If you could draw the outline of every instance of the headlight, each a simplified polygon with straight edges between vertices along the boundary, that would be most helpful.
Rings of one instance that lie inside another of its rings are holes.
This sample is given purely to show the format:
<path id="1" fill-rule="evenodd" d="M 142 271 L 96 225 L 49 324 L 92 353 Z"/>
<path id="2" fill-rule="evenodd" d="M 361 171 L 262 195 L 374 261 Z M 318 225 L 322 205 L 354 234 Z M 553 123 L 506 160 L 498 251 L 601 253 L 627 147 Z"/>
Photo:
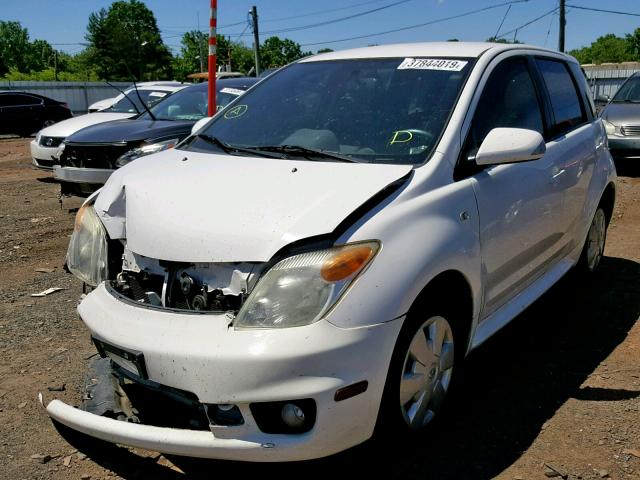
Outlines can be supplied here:
<path id="1" fill-rule="evenodd" d="M 105 230 L 92 205 L 86 205 L 81 207 L 76 216 L 73 234 L 72 234 L 67 253 L 67 267 L 76 276 L 89 285 L 96 286 L 107 278 L 107 242 Z"/>
<path id="2" fill-rule="evenodd" d="M 35 139 L 35 143 L 39 145 L 41 136 L 41 131 L 37 131 L 39 132 L 37 133 Z"/>
<path id="3" fill-rule="evenodd" d="M 345 292 L 355 279 L 371 261 L 379 250 L 379 242 L 372 241 L 364 243 L 358 243 L 291 256 L 277 263 L 260 280 L 244 304 L 234 322 L 235 328 L 282 328 L 300 326 L 310 324 L 321 319 Z"/>
<path id="4" fill-rule="evenodd" d="M 607 135 L 618 134 L 620 133 L 620 127 L 615 125 L 607 120 L 603 119 L 603 124 L 604 124 Z"/>
<path id="5" fill-rule="evenodd" d="M 138 158 L 154 153 L 156 153 L 174 147 L 180 139 L 176 138 L 152 144 L 148 144 L 131 150 L 125 153 L 116 160 L 115 164 L 116 168 L 119 168 Z"/>

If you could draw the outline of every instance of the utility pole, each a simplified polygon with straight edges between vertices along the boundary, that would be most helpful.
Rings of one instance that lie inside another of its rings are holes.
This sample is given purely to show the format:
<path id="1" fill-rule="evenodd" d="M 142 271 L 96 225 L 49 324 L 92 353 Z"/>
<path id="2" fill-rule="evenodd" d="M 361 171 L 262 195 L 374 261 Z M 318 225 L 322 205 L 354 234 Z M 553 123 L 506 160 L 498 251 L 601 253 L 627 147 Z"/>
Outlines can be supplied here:
<path id="1" fill-rule="evenodd" d="M 217 0 L 210 0 L 210 20 L 209 25 L 210 27 L 208 49 L 208 116 L 211 117 L 216 113 L 216 75 L 217 47 L 216 43 L 217 25 Z"/>
<path id="2" fill-rule="evenodd" d="M 565 0 L 559 0 L 559 36 L 558 49 L 561 53 L 565 51 L 565 27 L 566 23 L 565 18 Z"/>
<path id="3" fill-rule="evenodd" d="M 250 12 L 252 18 L 252 22 L 254 38 L 254 51 L 255 65 L 256 77 L 258 77 L 260 73 L 260 69 L 259 65 L 260 63 L 259 48 L 259 42 L 258 19 L 257 10 L 256 6 L 253 6 Z"/>

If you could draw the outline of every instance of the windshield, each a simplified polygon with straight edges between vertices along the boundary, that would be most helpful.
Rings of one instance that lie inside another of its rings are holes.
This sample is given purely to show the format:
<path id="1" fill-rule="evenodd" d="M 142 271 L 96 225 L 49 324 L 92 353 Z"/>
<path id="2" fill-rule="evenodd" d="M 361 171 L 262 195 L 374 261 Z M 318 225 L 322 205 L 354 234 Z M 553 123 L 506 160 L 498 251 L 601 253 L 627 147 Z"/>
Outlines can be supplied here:
<path id="1" fill-rule="evenodd" d="M 218 149 L 221 142 L 228 147 L 263 148 L 279 146 L 296 147 L 326 152 L 364 162 L 411 164 L 422 163 L 430 154 L 442 132 L 472 63 L 469 59 L 415 59 L 396 58 L 309 62 L 294 64 L 274 74 L 229 107 L 200 133 L 208 138 L 197 138 L 180 148 L 207 151 Z M 310 153 L 298 150 L 298 156 L 306 158 Z M 287 148 L 287 156 L 296 155 L 293 149 Z M 211 138 L 219 140 L 217 144 Z"/>
<path id="2" fill-rule="evenodd" d="M 628 79 L 622 86 L 615 95 L 612 101 L 615 102 L 640 102 L 640 76 L 635 76 Z"/>
<path id="3" fill-rule="evenodd" d="M 144 108 L 141 103 L 134 89 L 125 91 L 128 96 L 121 96 L 122 98 L 109 108 L 102 110 L 104 112 L 127 113 L 139 113 L 144 112 Z M 171 92 L 154 90 L 138 90 L 138 92 L 143 101 L 150 107 L 158 102 L 168 95 Z"/>
<path id="4" fill-rule="evenodd" d="M 208 94 L 206 88 L 194 87 L 189 87 L 172 95 L 164 101 L 154 106 L 151 111 L 157 120 L 173 120 L 196 121 L 207 116 L 208 108 L 207 96 Z M 244 87 L 224 87 L 216 92 L 216 102 L 217 110 L 221 109 L 244 92 Z M 148 120 L 149 117 L 147 113 L 140 117 Z"/>

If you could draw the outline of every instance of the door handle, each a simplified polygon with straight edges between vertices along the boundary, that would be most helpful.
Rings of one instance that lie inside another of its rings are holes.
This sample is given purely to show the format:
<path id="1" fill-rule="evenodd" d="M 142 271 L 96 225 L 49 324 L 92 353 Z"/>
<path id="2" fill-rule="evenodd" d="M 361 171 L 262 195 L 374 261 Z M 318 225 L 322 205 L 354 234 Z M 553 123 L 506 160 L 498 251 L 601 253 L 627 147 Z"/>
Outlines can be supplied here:
<path id="1" fill-rule="evenodd" d="M 564 168 L 558 170 L 554 168 L 553 172 L 551 176 L 550 183 L 554 184 L 558 182 L 561 177 L 567 172 Z"/>

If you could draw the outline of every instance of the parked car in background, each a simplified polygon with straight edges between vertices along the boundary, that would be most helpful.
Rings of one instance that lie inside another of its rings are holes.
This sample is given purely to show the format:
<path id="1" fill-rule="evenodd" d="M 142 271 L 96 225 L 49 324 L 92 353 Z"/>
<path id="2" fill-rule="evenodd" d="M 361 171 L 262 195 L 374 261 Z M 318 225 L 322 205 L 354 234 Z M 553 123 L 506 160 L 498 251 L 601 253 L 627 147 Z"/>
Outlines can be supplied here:
<path id="1" fill-rule="evenodd" d="M 38 94 L 14 91 L 0 91 L 0 134 L 15 134 L 23 137 L 27 137 L 39 130 L 71 117 L 72 113 L 67 104 Z"/>
<path id="2" fill-rule="evenodd" d="M 154 105 L 168 95 L 187 86 L 183 84 L 172 85 L 140 86 L 137 94 L 135 90 L 125 91 L 126 95 L 121 94 L 113 105 L 100 111 L 75 117 L 40 130 L 35 138 L 30 144 L 32 163 L 38 168 L 46 170 L 52 170 L 57 161 L 56 155 L 59 147 L 63 140 L 70 135 L 85 127 L 119 119 L 124 119 L 134 117 L 145 111 L 140 99 L 148 106 Z"/>
<path id="3" fill-rule="evenodd" d="M 386 445 L 401 434 L 423 429 L 440 415 L 463 358 L 516 317 L 572 268 L 588 277 L 603 257 L 607 226 L 614 208 L 616 171 L 580 65 L 568 55 L 527 45 L 445 42 L 375 46 L 307 57 L 270 75 L 175 148 L 142 159 L 114 173 L 99 193 L 88 200 L 78 213 L 67 255 L 68 269 L 93 289 L 77 308 L 106 364 L 122 388 L 102 398 L 113 398 L 124 422 L 56 400 L 47 403 L 49 416 L 68 427 L 103 440 L 177 455 L 251 461 L 292 461 L 328 456 L 369 439 L 377 428 Z M 127 396 L 136 392 L 145 398 L 132 409 Z"/>
<path id="4" fill-rule="evenodd" d="M 632 158 L 640 158 L 640 72 L 636 72 L 626 80 L 600 114 L 605 126 L 608 138 L 609 148 L 613 156 Z"/>
<path id="5" fill-rule="evenodd" d="M 61 144 L 59 162 L 54 169 L 54 177 L 61 182 L 61 194 L 86 196 L 102 186 L 113 171 L 138 158 L 172 147 L 189 135 L 195 123 L 207 116 L 207 82 L 190 86 L 151 107 L 149 112 L 145 112 L 135 118 L 118 120 L 85 128 L 70 136 Z M 218 109 L 222 108 L 236 98 L 257 81 L 255 78 L 242 78 L 220 79 L 216 81 Z M 105 115 L 103 111 L 92 115 Z"/>
<path id="6" fill-rule="evenodd" d="M 90 113 L 107 109 L 116 103 L 125 96 L 121 93 L 120 95 L 113 97 L 100 100 L 91 104 L 88 108 L 88 112 Z M 146 87 L 169 86 L 176 87 L 185 86 L 182 82 L 172 81 L 150 81 L 148 82 L 140 82 L 136 84 L 138 89 L 145 89 Z M 126 94 L 133 93 L 135 96 L 135 86 L 131 85 L 122 91 Z"/>

